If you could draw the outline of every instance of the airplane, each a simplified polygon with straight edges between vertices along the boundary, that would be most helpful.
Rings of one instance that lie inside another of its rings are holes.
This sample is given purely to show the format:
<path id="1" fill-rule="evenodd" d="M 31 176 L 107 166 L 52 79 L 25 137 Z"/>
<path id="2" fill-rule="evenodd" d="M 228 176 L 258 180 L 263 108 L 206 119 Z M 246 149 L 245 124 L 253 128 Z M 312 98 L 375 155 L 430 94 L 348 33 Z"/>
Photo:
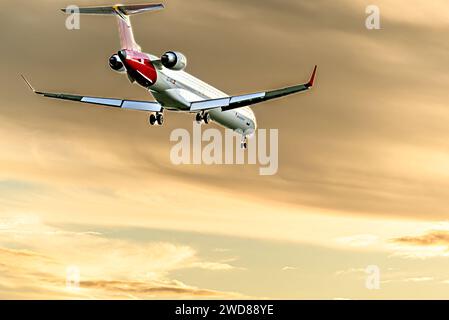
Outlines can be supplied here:
<path id="1" fill-rule="evenodd" d="M 142 87 L 150 93 L 156 101 L 140 101 L 86 96 L 82 95 L 37 91 L 23 75 L 22 77 L 34 93 L 45 97 L 72 101 L 96 105 L 149 112 L 149 122 L 151 126 L 164 124 L 164 111 L 175 111 L 196 114 L 195 119 L 199 124 L 207 124 L 212 121 L 241 135 L 241 149 L 247 149 L 247 138 L 251 136 L 257 128 L 256 117 L 250 106 L 273 99 L 308 90 L 313 87 L 318 66 L 314 67 L 310 80 L 306 83 L 275 90 L 230 96 L 193 76 L 186 72 L 187 58 L 181 52 L 173 51 L 168 51 L 160 57 L 143 52 L 135 40 L 130 18 L 132 15 L 164 9 L 164 5 L 159 2 L 149 4 L 101 6 L 80 8 L 75 13 L 91 15 L 103 15 L 116 16 L 118 23 L 121 49 L 109 58 L 109 65 L 112 70 L 126 75 L 131 83 L 135 83 Z M 64 13 L 73 14 L 71 9 L 61 9 Z"/>

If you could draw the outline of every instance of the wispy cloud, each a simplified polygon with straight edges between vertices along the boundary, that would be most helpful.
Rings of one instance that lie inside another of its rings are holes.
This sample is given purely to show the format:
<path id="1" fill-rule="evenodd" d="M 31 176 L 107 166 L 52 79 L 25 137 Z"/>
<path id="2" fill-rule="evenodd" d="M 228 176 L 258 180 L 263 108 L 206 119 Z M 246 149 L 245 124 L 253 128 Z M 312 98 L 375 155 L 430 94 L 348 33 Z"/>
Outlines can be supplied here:
<path id="1" fill-rule="evenodd" d="M 236 293 L 221 292 L 190 286 L 169 276 L 172 271 L 189 268 L 199 268 L 214 271 L 230 271 L 238 269 L 231 265 L 218 262 L 202 261 L 192 247 L 163 242 L 138 243 L 119 239 L 107 238 L 96 232 L 72 232 L 38 223 L 29 224 L 19 223 L 12 223 L 0 231 L 0 267 L 1 271 L 0 280 L 4 288 L 0 288 L 0 293 L 13 292 L 26 298 L 27 294 L 22 288 L 27 287 L 40 294 L 42 298 L 53 296 L 46 291 L 68 295 L 99 298 L 127 296 L 138 298 L 163 297 L 201 297 L 206 298 L 221 297 L 227 298 L 241 296 Z M 67 266 L 76 265 L 80 272 L 80 291 L 72 292 L 65 287 Z"/>
<path id="2" fill-rule="evenodd" d="M 282 271 L 293 271 L 298 270 L 298 268 L 293 266 L 284 266 L 282 269 Z"/>
<path id="3" fill-rule="evenodd" d="M 354 274 L 360 274 L 365 273 L 366 268 L 347 268 L 349 269 L 340 270 L 336 271 L 335 274 L 336 276 L 340 276 Z"/>
<path id="4" fill-rule="evenodd" d="M 393 244 L 394 255 L 410 258 L 422 258 L 445 257 L 449 256 L 449 231 L 445 230 L 432 230 L 422 235 L 414 236 L 406 236 L 394 238 L 390 240 Z"/>
<path id="5" fill-rule="evenodd" d="M 379 237 L 375 235 L 369 234 L 363 234 L 361 235 L 356 235 L 344 237 L 340 237 L 336 239 L 337 242 L 350 247 L 366 247 L 375 244 L 378 240 Z"/>
<path id="6" fill-rule="evenodd" d="M 445 246 L 449 246 L 449 231 L 442 231 L 434 230 L 436 231 L 431 231 L 426 234 L 419 236 L 406 236 L 392 239 L 393 242 L 403 244 L 421 246 L 439 246 L 443 245 Z"/>
<path id="7" fill-rule="evenodd" d="M 202 262 L 196 262 L 191 265 L 192 267 L 197 268 L 208 270 L 217 271 L 221 271 L 240 270 L 245 270 L 245 268 L 239 267 L 234 266 L 227 263 L 221 262 L 209 262 L 206 261 Z"/>
<path id="8" fill-rule="evenodd" d="M 225 298 L 238 297 L 238 294 L 227 293 L 187 286 L 182 283 L 177 281 L 173 281 L 170 283 L 154 283 L 143 281 L 123 281 L 94 280 L 90 281 L 83 281 L 82 284 L 83 289 L 98 290 L 107 293 L 111 296 L 128 296 L 149 298 L 160 297 L 182 297 L 205 298 Z"/>
<path id="9" fill-rule="evenodd" d="M 425 276 L 421 276 L 419 277 L 399 278 L 392 278 L 384 280 L 383 280 L 380 282 L 385 284 L 399 282 L 406 283 L 425 283 L 434 281 L 436 279 L 433 277 Z"/>

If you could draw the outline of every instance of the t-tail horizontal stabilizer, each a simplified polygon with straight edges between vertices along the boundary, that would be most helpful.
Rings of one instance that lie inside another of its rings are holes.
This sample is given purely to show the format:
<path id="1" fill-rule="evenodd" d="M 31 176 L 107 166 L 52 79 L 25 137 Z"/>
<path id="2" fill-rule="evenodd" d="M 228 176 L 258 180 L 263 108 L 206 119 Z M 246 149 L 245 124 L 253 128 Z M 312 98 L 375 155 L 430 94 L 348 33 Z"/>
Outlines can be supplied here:
<path id="1" fill-rule="evenodd" d="M 120 5 L 120 4 L 109 6 L 87 7 L 80 7 L 76 13 L 85 14 L 110 15 L 123 15 L 127 16 L 136 14 L 164 9 L 164 6 L 161 2 L 157 4 L 151 4 L 129 5 Z M 70 9 L 60 9 L 64 12 L 70 14 L 75 13 Z"/>
<path id="2" fill-rule="evenodd" d="M 121 49 L 125 49 L 137 51 L 141 50 L 140 46 L 135 41 L 131 22 L 129 16 L 142 13 L 156 11 L 164 9 L 164 5 L 161 3 L 154 4 L 125 5 L 120 4 L 109 6 L 87 7 L 80 7 L 73 11 L 73 7 L 69 8 L 61 9 L 64 13 L 71 14 L 75 13 L 93 15 L 113 15 L 118 18 L 119 32 L 120 35 Z"/>

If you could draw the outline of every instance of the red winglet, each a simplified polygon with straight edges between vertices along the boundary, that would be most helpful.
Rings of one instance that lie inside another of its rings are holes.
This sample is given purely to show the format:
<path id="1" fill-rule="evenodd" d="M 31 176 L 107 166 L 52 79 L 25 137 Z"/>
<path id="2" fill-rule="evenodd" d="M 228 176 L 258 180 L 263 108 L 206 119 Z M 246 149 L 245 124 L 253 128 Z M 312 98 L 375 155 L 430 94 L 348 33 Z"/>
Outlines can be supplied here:
<path id="1" fill-rule="evenodd" d="M 314 84 L 317 68 L 317 65 L 315 65 L 313 72 L 309 81 L 307 84 L 307 87 L 312 87 Z"/>

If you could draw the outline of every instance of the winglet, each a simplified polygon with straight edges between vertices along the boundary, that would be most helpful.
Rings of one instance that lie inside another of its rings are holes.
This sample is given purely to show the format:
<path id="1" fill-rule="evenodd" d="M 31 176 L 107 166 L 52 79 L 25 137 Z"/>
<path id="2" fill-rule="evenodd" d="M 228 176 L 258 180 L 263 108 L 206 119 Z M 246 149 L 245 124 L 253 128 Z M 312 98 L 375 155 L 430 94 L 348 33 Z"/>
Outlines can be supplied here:
<path id="1" fill-rule="evenodd" d="M 309 81 L 306 85 L 309 89 L 309 87 L 313 87 L 316 75 L 317 67 L 317 65 L 315 65 L 313 72 Z"/>
<path id="2" fill-rule="evenodd" d="M 24 81 L 25 81 L 28 86 L 33 92 L 34 93 L 36 93 L 36 91 L 29 81 L 22 75 L 21 76 Z"/>

